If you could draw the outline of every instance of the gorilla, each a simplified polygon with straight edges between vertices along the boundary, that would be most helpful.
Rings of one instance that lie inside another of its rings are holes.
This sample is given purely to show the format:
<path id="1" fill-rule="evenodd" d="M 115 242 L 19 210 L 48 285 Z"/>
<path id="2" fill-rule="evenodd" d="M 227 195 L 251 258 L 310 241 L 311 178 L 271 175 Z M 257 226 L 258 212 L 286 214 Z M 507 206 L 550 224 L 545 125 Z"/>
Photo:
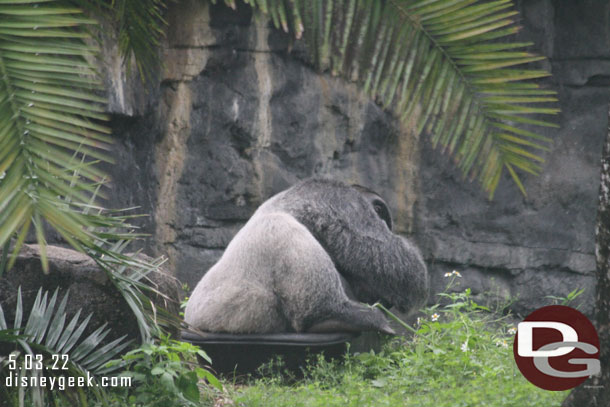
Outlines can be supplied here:
<path id="1" fill-rule="evenodd" d="M 383 313 L 362 303 L 381 302 L 407 312 L 423 305 L 428 295 L 428 279 L 426 266 L 418 249 L 406 239 L 392 232 L 392 219 L 386 204 L 376 193 L 364 187 L 323 179 L 307 179 L 272 197 L 262 204 L 229 244 L 219 261 L 200 280 L 189 299 L 185 312 L 185 322 L 201 331 L 221 333 L 340 332 L 375 330 L 390 334 L 394 333 Z"/>

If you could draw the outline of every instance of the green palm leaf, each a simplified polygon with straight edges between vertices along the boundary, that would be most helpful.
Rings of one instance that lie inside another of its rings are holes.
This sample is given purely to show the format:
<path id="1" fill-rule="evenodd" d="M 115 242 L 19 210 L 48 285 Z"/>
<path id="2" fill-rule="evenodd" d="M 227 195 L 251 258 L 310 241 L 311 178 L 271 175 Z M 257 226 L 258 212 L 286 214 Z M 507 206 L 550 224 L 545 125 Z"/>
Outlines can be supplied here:
<path id="1" fill-rule="evenodd" d="M 116 24 L 119 50 L 127 66 L 134 61 L 141 79 L 145 81 L 152 79 L 159 64 L 159 47 L 161 39 L 165 34 L 164 30 L 167 23 L 163 17 L 166 1 L 162 0 L 72 0 L 91 15 L 99 19 L 103 19 L 107 22 L 112 22 Z"/>
<path id="2" fill-rule="evenodd" d="M 108 148 L 108 129 L 89 118 L 105 120 L 103 100 L 93 92 L 101 87 L 95 69 L 88 61 L 92 59 L 96 48 L 84 41 L 89 37 L 87 27 L 95 22 L 83 15 L 82 11 L 64 2 L 51 1 L 43 2 L 1 0 L 0 5 L 0 129 L 0 241 L 2 245 L 19 230 L 24 236 L 33 220 L 40 243 L 44 244 L 41 219 L 45 219 L 63 235 L 69 235 L 86 245 L 93 237 L 81 226 L 90 226 L 88 220 L 80 214 L 71 212 L 58 204 L 58 197 L 70 196 L 86 203 L 103 175 L 81 159 L 87 153 L 100 159 L 109 159 L 97 152 Z M 79 177 L 75 179 L 73 175 L 77 169 Z"/>
<path id="3" fill-rule="evenodd" d="M 110 280 L 123 295 L 136 316 L 144 341 L 149 340 L 156 329 L 160 311 L 154 309 L 144 292 L 155 291 L 139 280 L 161 264 L 157 261 L 152 264 L 120 254 L 127 242 L 139 236 L 129 231 L 134 229 L 126 222 L 130 217 L 120 216 L 119 212 L 107 211 L 95 204 L 94 198 L 105 195 L 100 188 L 107 176 L 94 165 L 100 161 L 112 161 L 105 151 L 109 149 L 110 131 L 103 123 L 108 117 L 104 114 L 106 99 L 98 96 L 102 88 L 93 62 L 97 49 L 89 34 L 95 22 L 68 1 L 0 0 L 0 247 L 4 247 L 0 261 L 0 273 L 13 265 L 30 229 L 33 225 L 40 248 L 43 271 L 48 272 L 44 227 L 45 223 L 57 230 L 62 237 L 76 249 L 89 255 L 105 270 Z M 137 10 L 126 2 L 113 2 L 112 6 L 121 7 L 127 19 L 139 13 L 150 18 L 158 18 L 157 0 L 152 0 L 147 10 Z M 101 7 L 106 1 L 83 1 L 90 8 Z M 13 243 L 12 256 L 7 256 L 11 239 Z M 142 64 L 147 58 L 135 51 Z M 132 46 L 129 39 L 125 53 Z"/>
<path id="4" fill-rule="evenodd" d="M 15 314 L 14 329 L 9 331 L 2 307 L 0 305 L 0 341 L 14 344 L 22 349 L 18 354 L 43 355 L 44 376 L 67 375 L 75 377 L 85 376 L 89 373 L 94 377 L 112 372 L 122 367 L 121 363 L 107 364 L 128 346 L 131 341 L 124 341 L 124 336 L 103 346 L 99 346 L 110 331 L 102 326 L 82 340 L 82 335 L 89 321 L 90 315 L 80 322 L 80 309 L 72 318 L 69 324 L 64 324 L 67 318 L 65 308 L 68 298 L 67 292 L 56 309 L 58 290 L 48 300 L 48 293 L 39 290 L 25 326 L 22 325 L 23 308 L 21 298 L 21 288 L 17 293 L 18 298 Z M 80 388 L 68 389 L 64 392 L 47 392 L 49 396 L 65 400 L 71 405 L 78 403 L 79 397 L 70 393 L 84 391 Z M 31 387 L 29 397 L 33 406 L 44 406 L 44 388 Z M 5 359 L 0 357 L 0 378 L 14 373 L 8 366 Z M 61 359 L 60 364 L 63 369 L 65 361 L 66 370 L 51 369 L 55 362 L 52 355 L 67 355 L 67 360 Z M 14 398 L 10 391 L 19 392 L 19 388 L 4 388 L 0 393 L 6 401 Z M 101 400 L 106 399 L 103 388 L 95 386 L 89 389 Z M 41 376 L 42 372 L 34 369 L 23 373 L 30 376 Z M 81 399 L 83 405 L 87 405 L 86 399 Z"/>
<path id="5" fill-rule="evenodd" d="M 492 198 L 505 167 L 524 195 L 525 191 L 517 170 L 538 175 L 544 159 L 538 154 L 548 148 L 549 140 L 525 129 L 520 125 L 557 126 L 544 120 L 532 119 L 531 116 L 557 114 L 555 92 L 543 89 L 531 80 L 548 76 L 546 71 L 521 68 L 526 64 L 543 59 L 522 49 L 532 44 L 498 42 L 519 31 L 513 20 L 517 13 L 511 0 L 482 1 L 474 0 L 339 0 L 332 1 L 288 0 L 244 0 L 249 4 L 269 14 L 275 26 L 305 39 L 313 62 L 320 70 L 329 70 L 361 84 L 365 91 L 386 107 L 390 108 L 418 134 L 424 132 L 430 135 L 432 144 L 450 153 L 465 176 L 478 179 Z M 224 1 L 232 7 L 233 1 Z"/>

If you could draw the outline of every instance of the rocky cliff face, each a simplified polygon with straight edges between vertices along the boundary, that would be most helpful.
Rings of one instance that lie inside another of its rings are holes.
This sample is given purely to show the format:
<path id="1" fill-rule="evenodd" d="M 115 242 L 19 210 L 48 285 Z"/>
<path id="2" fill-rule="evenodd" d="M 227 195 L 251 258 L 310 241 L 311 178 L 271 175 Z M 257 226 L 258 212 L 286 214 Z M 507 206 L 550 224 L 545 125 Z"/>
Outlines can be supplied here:
<path id="1" fill-rule="evenodd" d="M 360 92 L 353 84 L 314 71 L 305 61 L 303 50 L 243 5 L 236 11 L 194 0 L 173 4 L 169 13 L 169 32 L 163 50 L 161 80 L 145 89 L 118 64 L 110 40 L 105 51 L 107 83 L 111 86 L 109 110 L 113 113 L 118 164 L 109 169 L 114 178 L 109 207 L 141 205 L 141 210 L 152 215 L 141 224 L 153 236 L 146 242 L 149 251 L 169 256 L 169 268 L 192 288 L 260 203 L 300 179 L 317 175 L 365 185 L 379 192 L 393 208 L 397 232 L 411 234 L 426 256 L 436 291 L 444 289 L 444 272 L 456 269 L 463 273 L 462 286 L 471 286 L 474 293 L 492 290 L 503 296 L 519 297 L 514 309 L 522 313 L 547 303 L 545 295 L 564 295 L 576 288 L 585 288 L 584 310 L 591 311 L 594 288 L 594 223 L 598 184 L 598 164 L 606 123 L 605 113 L 609 94 L 610 25 L 606 24 L 610 6 L 603 1 L 567 2 L 528 0 L 519 5 L 524 14 L 522 38 L 536 42 L 534 48 L 550 57 L 547 67 L 554 75 L 549 84 L 559 90 L 562 113 L 558 120 L 561 128 L 545 132 L 555 140 L 542 177 L 526 179 L 527 198 L 522 197 L 510 180 L 504 178 L 494 200 L 490 202 L 476 184 L 467 183 L 440 152 L 433 151 L 424 137 L 420 140 Z"/>
<path id="2" fill-rule="evenodd" d="M 503 180 L 493 201 L 483 200 L 476 186 L 461 182 L 453 169 L 449 166 L 423 142 L 420 169 L 419 232 L 428 257 L 436 264 L 433 269 L 459 268 L 475 291 L 498 286 L 503 291 L 521 298 L 515 306 L 521 313 L 548 303 L 547 295 L 563 295 L 576 288 L 585 288 L 584 309 L 590 312 L 596 284 L 592 274 L 595 269 L 594 248 L 594 226 L 599 180 L 599 163 L 607 120 L 605 116 L 609 100 L 610 70 L 608 65 L 610 27 L 607 23 L 610 12 L 610 5 L 604 1 L 564 2 L 538 0 L 518 2 L 523 15 L 524 30 L 519 40 L 534 41 L 534 49 L 550 57 L 544 65 L 553 75 L 548 84 L 558 91 L 562 112 L 558 118 L 559 129 L 548 129 L 543 133 L 554 140 L 551 151 L 547 153 L 544 171 L 540 177 L 527 177 L 528 198 L 520 197 L 508 178 Z M 433 274 L 440 285 L 440 274 Z"/>

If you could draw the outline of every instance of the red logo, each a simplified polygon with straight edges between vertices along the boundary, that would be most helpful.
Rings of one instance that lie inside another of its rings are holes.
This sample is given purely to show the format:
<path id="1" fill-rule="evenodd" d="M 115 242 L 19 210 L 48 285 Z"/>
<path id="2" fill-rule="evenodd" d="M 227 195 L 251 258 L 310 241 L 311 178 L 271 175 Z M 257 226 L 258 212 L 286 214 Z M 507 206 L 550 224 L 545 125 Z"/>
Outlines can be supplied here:
<path id="1" fill-rule="evenodd" d="M 561 391 L 573 388 L 584 382 L 587 378 L 600 372 L 599 353 L 599 339 L 595 328 L 585 315 L 575 309 L 565 306 L 554 305 L 541 308 L 531 313 L 519 324 L 513 347 L 515 360 L 520 371 L 531 383 L 545 390 Z"/>

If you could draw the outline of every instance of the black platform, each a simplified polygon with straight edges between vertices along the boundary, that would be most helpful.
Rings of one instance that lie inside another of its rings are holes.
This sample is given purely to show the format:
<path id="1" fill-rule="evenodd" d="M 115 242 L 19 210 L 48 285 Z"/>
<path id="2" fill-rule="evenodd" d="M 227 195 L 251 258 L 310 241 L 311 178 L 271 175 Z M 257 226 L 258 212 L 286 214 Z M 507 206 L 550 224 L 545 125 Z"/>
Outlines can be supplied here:
<path id="1" fill-rule="evenodd" d="M 343 357 L 347 349 L 347 343 L 358 337 L 358 334 L 344 333 L 304 333 L 300 334 L 292 333 L 260 334 L 227 334 L 207 333 L 200 335 L 189 332 L 182 331 L 182 340 L 197 345 L 211 357 L 213 371 L 223 375 L 241 375 L 251 373 L 257 373 L 257 369 L 263 364 L 267 363 L 275 358 L 280 357 L 283 363 L 283 368 L 299 374 L 308 357 L 322 353 L 327 359 Z"/>

